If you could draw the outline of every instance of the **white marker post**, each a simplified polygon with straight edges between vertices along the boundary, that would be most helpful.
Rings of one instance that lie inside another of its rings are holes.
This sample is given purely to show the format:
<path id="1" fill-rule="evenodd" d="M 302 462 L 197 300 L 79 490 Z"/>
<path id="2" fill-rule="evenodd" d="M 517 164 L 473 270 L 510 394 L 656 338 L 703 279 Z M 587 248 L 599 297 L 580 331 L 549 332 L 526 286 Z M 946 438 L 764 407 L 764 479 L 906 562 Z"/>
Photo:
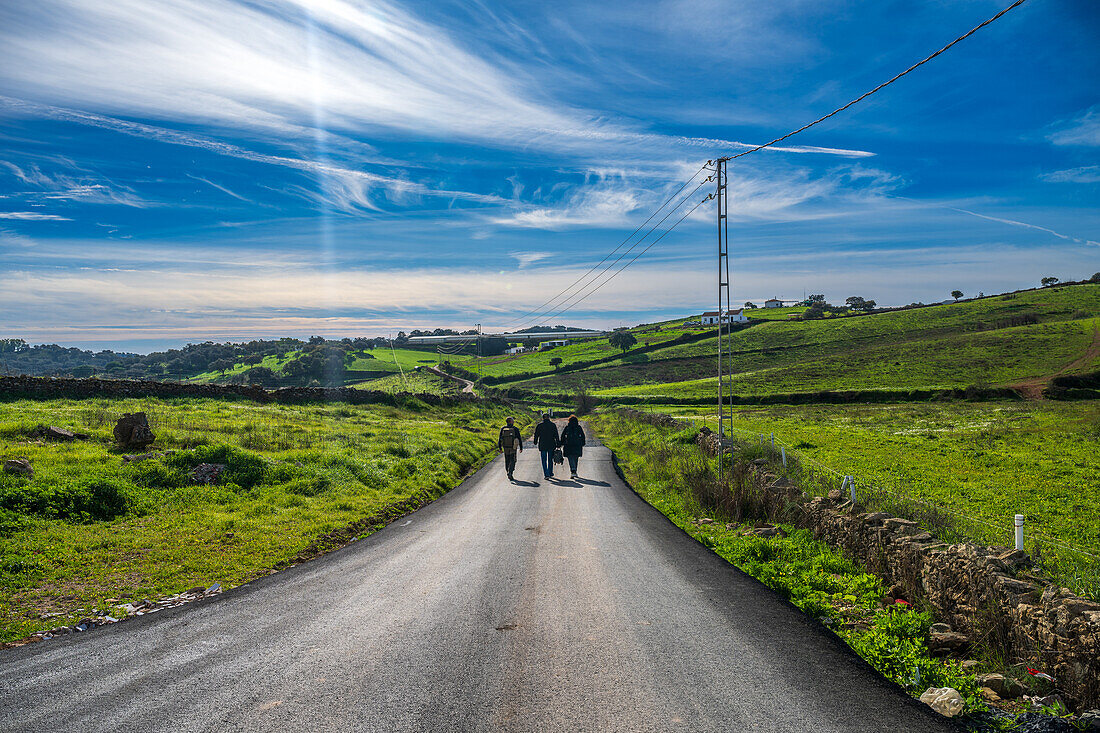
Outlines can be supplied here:
<path id="1" fill-rule="evenodd" d="M 1023 527 L 1024 523 L 1024 515 L 1020 514 L 1016 514 L 1014 523 L 1015 529 L 1015 550 L 1024 551 L 1024 531 Z"/>
<path id="2" fill-rule="evenodd" d="M 853 505 L 856 503 L 856 498 L 854 486 L 854 481 L 851 476 L 846 476 L 851 501 Z"/>
<path id="3" fill-rule="evenodd" d="M 785 471 L 787 468 L 787 461 L 785 451 L 785 447 L 781 446 L 781 452 L 782 464 Z"/>
<path id="4" fill-rule="evenodd" d="M 774 432 L 772 432 L 770 436 L 772 450 L 775 446 L 775 441 Z"/>

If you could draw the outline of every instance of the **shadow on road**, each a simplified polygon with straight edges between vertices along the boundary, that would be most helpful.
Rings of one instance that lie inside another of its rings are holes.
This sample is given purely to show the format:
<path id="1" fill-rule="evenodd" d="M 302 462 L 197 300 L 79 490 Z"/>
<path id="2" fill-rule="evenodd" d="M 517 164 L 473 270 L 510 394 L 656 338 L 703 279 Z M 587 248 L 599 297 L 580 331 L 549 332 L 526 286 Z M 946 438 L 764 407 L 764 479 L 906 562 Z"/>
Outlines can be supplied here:
<path id="1" fill-rule="evenodd" d="M 590 479 L 579 478 L 575 480 L 582 484 L 592 486 L 599 486 L 606 487 L 610 486 L 609 482 L 592 480 Z"/>
<path id="2" fill-rule="evenodd" d="M 526 481 L 517 479 L 512 482 L 515 485 L 519 486 L 536 487 L 541 485 L 538 482 L 534 481 Z"/>

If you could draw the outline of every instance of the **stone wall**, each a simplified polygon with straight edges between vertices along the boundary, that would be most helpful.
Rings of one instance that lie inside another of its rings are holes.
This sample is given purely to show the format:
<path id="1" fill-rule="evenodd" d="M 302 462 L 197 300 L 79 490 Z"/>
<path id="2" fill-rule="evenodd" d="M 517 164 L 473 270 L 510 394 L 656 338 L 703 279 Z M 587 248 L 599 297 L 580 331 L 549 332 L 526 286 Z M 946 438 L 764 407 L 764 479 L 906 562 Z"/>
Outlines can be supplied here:
<path id="1" fill-rule="evenodd" d="M 102 397 L 121 398 L 135 397 L 148 398 L 188 398 L 245 399 L 267 403 L 272 402 L 296 404 L 314 402 L 340 402 L 354 404 L 398 404 L 407 399 L 414 398 L 431 405 L 452 404 L 479 399 L 472 395 L 460 395 L 444 397 L 430 394 L 392 394 L 384 392 L 344 388 L 293 387 L 270 390 L 255 386 L 199 384 L 130 380 L 81 379 L 15 376 L 0 378 L 0 399 L 28 398 L 33 399 L 70 398 L 76 399 Z"/>
<path id="2" fill-rule="evenodd" d="M 797 517 L 797 523 L 810 529 L 820 538 L 858 559 L 890 586 L 898 587 L 908 601 L 933 608 L 935 616 L 972 640 L 983 639 L 1006 652 L 1010 662 L 1021 663 L 1054 676 L 1057 686 L 1080 708 L 1100 707 L 1100 603 L 1081 598 L 1032 570 L 1028 554 L 1007 548 L 940 542 L 914 522 L 879 512 L 867 512 L 840 500 L 839 491 L 828 497 L 808 497 L 786 479 L 759 467 L 751 473 L 758 489 L 770 494 Z"/>

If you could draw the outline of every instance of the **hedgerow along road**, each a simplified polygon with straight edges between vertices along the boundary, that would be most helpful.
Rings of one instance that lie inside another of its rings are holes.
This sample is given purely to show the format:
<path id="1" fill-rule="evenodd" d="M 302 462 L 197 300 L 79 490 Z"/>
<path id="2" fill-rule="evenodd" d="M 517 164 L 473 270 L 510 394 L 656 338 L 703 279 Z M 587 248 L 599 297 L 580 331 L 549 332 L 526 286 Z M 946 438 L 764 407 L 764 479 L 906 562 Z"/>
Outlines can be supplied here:
<path id="1" fill-rule="evenodd" d="M 608 449 L 589 441 L 578 481 L 545 482 L 534 449 L 521 453 L 515 485 L 508 482 L 499 458 L 443 498 L 370 536 L 314 561 L 271 575 L 212 599 L 93 630 L 0 653 L 0 729 L 7 731 L 210 730 L 269 731 L 946 731 L 955 729 L 871 669 L 828 631 L 687 536 L 629 490 L 615 474 Z"/>

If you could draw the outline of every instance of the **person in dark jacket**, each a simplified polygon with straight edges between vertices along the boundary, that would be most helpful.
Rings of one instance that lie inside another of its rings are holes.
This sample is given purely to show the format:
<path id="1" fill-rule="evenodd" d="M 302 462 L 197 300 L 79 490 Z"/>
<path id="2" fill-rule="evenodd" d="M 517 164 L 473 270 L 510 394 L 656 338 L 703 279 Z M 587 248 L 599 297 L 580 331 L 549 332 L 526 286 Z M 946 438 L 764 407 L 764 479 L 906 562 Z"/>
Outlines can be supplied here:
<path id="1" fill-rule="evenodd" d="M 578 478 L 578 461 L 583 452 L 583 447 L 585 443 L 585 435 L 576 416 L 571 415 L 567 424 L 561 433 L 560 440 L 564 457 L 568 460 L 572 479 Z"/>
<path id="2" fill-rule="evenodd" d="M 523 450 L 523 442 L 521 432 L 514 424 L 514 418 L 507 417 L 505 426 L 501 428 L 498 440 L 498 449 L 504 453 L 506 471 L 510 481 L 515 481 L 513 474 L 517 460 L 517 454 Z"/>
<path id="3" fill-rule="evenodd" d="M 552 422 L 548 413 L 543 415 L 542 421 L 537 426 L 534 433 L 533 442 L 540 451 L 544 476 L 548 479 L 553 477 L 553 453 L 561 445 L 557 426 Z"/>

